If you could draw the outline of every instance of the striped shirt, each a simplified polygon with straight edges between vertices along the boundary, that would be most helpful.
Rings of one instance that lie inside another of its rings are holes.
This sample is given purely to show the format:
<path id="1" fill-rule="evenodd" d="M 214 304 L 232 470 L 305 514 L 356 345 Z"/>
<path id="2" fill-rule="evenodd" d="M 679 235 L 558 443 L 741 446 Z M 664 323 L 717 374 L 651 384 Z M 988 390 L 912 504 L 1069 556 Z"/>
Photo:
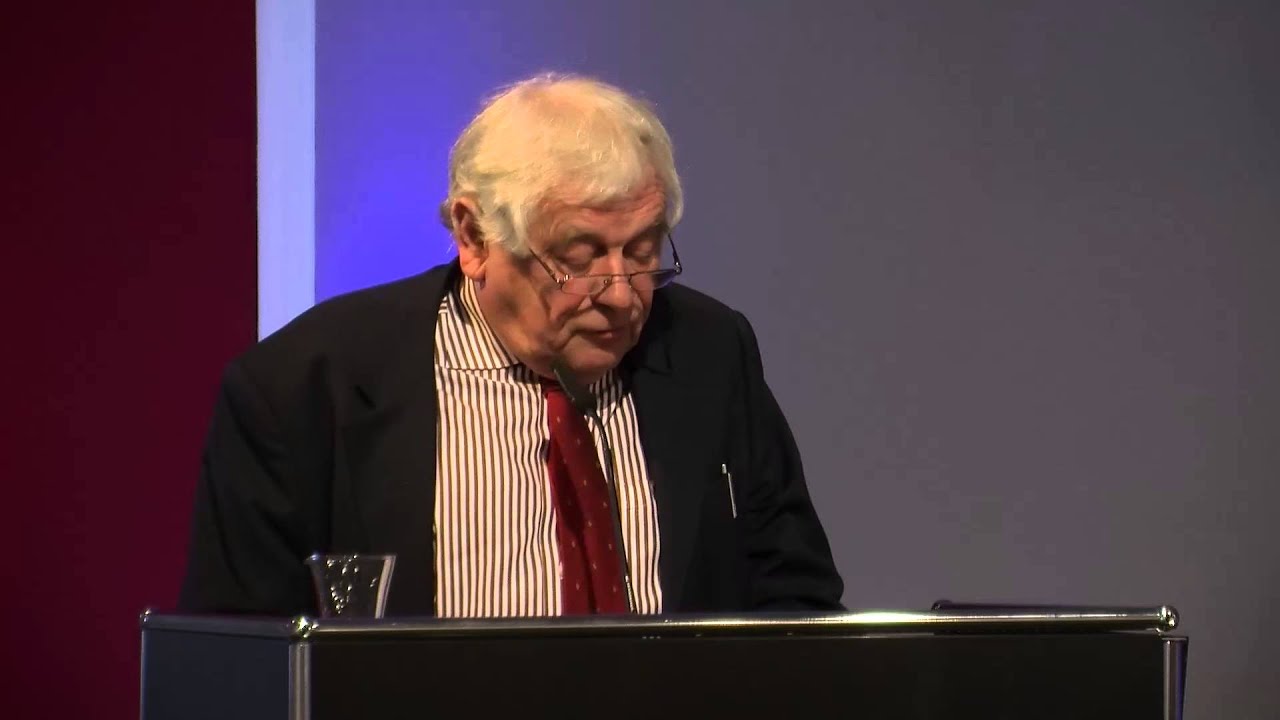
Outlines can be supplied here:
<path id="1" fill-rule="evenodd" d="M 437 617 L 549 616 L 562 614 L 556 518 L 547 465 L 549 444 L 546 405 L 538 377 L 504 349 L 480 313 L 473 281 L 463 277 L 457 292 L 447 294 L 440 306 L 435 335 L 435 369 L 439 417 L 434 519 Z M 624 539 L 639 613 L 659 613 L 663 604 L 658 572 L 660 547 L 656 512 L 638 430 L 634 402 L 615 371 L 590 386 L 613 446 Z M 591 430 L 603 464 L 606 460 L 596 427 Z"/>

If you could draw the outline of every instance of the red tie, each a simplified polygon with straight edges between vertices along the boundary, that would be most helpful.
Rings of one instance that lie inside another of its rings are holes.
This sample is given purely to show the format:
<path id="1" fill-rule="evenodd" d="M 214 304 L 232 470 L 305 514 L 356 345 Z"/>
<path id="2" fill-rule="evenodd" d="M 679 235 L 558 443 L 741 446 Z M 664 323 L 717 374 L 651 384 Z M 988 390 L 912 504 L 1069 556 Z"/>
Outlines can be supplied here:
<path id="1" fill-rule="evenodd" d="M 626 613 L 628 609 L 619 553 L 615 547 L 609 492 L 585 418 L 572 405 L 561 387 L 555 383 L 544 381 L 550 439 L 548 466 L 552 494 L 557 513 L 557 534 L 561 566 L 562 609 L 564 614 Z"/>

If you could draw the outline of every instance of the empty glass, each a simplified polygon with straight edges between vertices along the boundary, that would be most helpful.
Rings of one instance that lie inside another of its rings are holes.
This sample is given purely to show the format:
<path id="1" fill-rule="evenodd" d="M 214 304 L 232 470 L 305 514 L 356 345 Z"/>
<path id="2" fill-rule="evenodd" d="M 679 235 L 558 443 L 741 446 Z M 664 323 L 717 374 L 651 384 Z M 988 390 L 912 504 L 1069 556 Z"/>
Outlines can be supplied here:
<path id="1" fill-rule="evenodd" d="M 318 606 L 322 617 L 350 617 L 381 618 L 384 614 L 386 600 L 395 564 L 395 555 L 374 555 L 346 554 L 324 555 L 316 554 L 307 559 L 316 592 Z"/>

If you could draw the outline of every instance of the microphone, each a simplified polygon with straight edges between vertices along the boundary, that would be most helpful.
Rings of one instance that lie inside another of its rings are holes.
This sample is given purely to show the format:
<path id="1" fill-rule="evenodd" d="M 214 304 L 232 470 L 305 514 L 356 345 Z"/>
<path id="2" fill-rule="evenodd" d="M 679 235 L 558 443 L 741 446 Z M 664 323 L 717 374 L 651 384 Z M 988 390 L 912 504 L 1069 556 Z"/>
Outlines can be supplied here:
<path id="1" fill-rule="evenodd" d="M 596 400 L 591 394 L 588 388 L 584 386 L 566 365 L 561 360 L 555 360 L 551 367 L 553 374 L 573 406 L 586 416 L 596 419 Z"/>
<path id="2" fill-rule="evenodd" d="M 607 485 L 611 494 L 614 543 L 621 565 L 629 612 L 635 615 L 637 607 L 632 584 L 627 553 L 623 536 L 619 492 L 616 481 L 613 451 L 604 425 L 596 410 L 596 399 L 567 366 L 558 358 L 552 363 L 551 370 L 572 405 L 595 424 L 603 444 L 606 461 L 604 465 Z"/>

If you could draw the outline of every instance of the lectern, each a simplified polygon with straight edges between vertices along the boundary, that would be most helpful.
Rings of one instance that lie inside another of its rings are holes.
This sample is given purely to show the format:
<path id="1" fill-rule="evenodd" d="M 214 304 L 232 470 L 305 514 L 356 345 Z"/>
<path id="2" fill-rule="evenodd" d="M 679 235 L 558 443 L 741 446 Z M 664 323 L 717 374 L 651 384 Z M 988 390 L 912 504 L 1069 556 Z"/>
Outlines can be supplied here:
<path id="1" fill-rule="evenodd" d="M 364 718 L 540 717 L 661 718 L 1071 718 L 1180 719 L 1188 639 L 1169 634 L 1178 624 L 1173 608 L 1010 608 L 948 606 L 926 612 L 862 612 L 822 615 L 607 617 L 469 621 L 430 619 L 272 619 L 142 614 L 142 720 L 316 720 Z"/>

